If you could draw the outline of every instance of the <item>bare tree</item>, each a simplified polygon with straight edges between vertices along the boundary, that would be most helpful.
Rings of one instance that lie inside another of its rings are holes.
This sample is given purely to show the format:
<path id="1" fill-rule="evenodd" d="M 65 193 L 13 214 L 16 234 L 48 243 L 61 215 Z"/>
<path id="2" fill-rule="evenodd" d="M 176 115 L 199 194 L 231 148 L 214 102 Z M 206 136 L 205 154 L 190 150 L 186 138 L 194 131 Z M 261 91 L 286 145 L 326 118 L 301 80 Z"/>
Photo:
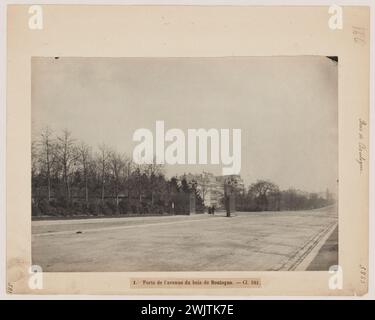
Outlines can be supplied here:
<path id="1" fill-rule="evenodd" d="M 84 180 L 85 190 L 85 197 L 86 209 L 88 209 L 89 205 L 89 190 L 88 186 L 89 172 L 89 167 L 92 159 L 91 152 L 91 148 L 86 144 L 82 142 L 78 147 L 77 149 L 78 155 L 78 160 L 80 163 L 82 167 L 82 171 Z"/>
<path id="2" fill-rule="evenodd" d="M 98 166 L 100 171 L 100 175 L 101 193 L 101 200 L 104 205 L 105 193 L 105 186 L 109 165 L 109 160 L 110 152 L 109 147 L 104 144 L 102 144 L 98 146 L 99 152 L 97 158 Z"/>
<path id="3" fill-rule="evenodd" d="M 126 171 L 128 162 L 123 155 L 112 150 L 109 154 L 109 167 L 111 171 L 112 180 L 113 184 L 113 189 L 116 202 L 116 211 L 118 214 L 119 210 L 119 196 L 121 185 L 125 182 L 126 176 Z"/>
<path id="4" fill-rule="evenodd" d="M 162 164 L 157 164 L 156 161 L 156 157 L 154 157 L 154 159 L 153 163 L 144 165 L 144 171 L 147 176 L 149 180 L 149 184 L 148 186 L 151 193 L 151 204 L 154 205 L 154 196 L 155 190 L 158 190 L 160 186 L 159 185 L 160 180 L 157 177 L 163 174 L 163 170 L 164 168 Z"/>
<path id="5" fill-rule="evenodd" d="M 142 198 L 144 193 L 144 191 L 148 189 L 150 185 L 148 182 L 147 175 L 147 165 L 143 164 L 132 163 L 132 171 L 130 176 L 129 187 L 129 191 L 132 191 L 132 193 L 136 194 L 137 198 L 140 202 L 142 202 Z"/>
<path id="6" fill-rule="evenodd" d="M 40 145 L 41 146 L 40 151 L 41 153 L 39 158 L 41 163 L 42 169 L 46 176 L 47 182 L 47 198 L 49 203 L 51 199 L 51 173 L 53 164 L 55 160 L 55 142 L 52 136 L 52 131 L 47 127 L 42 130 L 41 134 Z M 36 152 L 34 144 L 34 148 L 32 151 Z M 32 157 L 36 156 L 32 153 Z"/>
<path id="7" fill-rule="evenodd" d="M 61 136 L 57 137 L 58 145 L 58 157 L 60 164 L 62 168 L 63 180 L 66 192 L 66 199 L 68 204 L 72 203 L 71 202 L 71 188 L 70 184 L 71 176 L 72 171 L 77 162 L 78 156 L 77 150 L 74 144 L 74 140 L 71 138 L 71 134 L 68 130 L 64 130 Z"/>
<path id="8" fill-rule="evenodd" d="M 38 162 L 40 161 L 39 157 L 39 153 L 38 142 L 35 140 L 33 140 L 31 144 L 31 172 L 32 180 L 37 175 L 38 169 Z"/>
<path id="9" fill-rule="evenodd" d="M 197 177 L 196 176 L 195 180 L 197 184 L 197 187 L 199 191 L 199 192 L 204 204 L 208 191 L 209 193 L 210 174 L 207 172 L 203 171 L 203 173 Z"/>
<path id="10" fill-rule="evenodd" d="M 258 209 L 263 210 L 268 210 L 269 202 L 269 196 L 272 194 L 278 194 L 279 190 L 278 186 L 271 182 L 263 180 L 260 180 L 250 186 L 249 191 L 249 192 L 255 199 L 256 200 Z"/>

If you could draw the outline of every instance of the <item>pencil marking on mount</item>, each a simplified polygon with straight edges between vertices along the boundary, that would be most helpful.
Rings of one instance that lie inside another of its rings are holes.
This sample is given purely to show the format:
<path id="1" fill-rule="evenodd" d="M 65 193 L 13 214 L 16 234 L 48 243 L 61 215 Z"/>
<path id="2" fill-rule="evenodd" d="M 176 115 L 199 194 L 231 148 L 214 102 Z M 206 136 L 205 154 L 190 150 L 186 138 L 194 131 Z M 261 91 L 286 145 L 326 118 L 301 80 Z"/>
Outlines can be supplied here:
<path id="1" fill-rule="evenodd" d="M 352 26 L 352 31 L 353 39 L 355 43 L 360 45 L 362 46 L 366 45 L 366 28 L 356 26 Z"/>
<path id="2" fill-rule="evenodd" d="M 359 120 L 358 127 L 358 141 L 359 139 L 358 146 L 358 155 L 356 159 L 357 162 L 359 166 L 359 170 L 361 175 L 364 169 L 364 164 L 366 163 L 368 154 L 367 146 L 365 142 L 365 137 L 367 136 L 365 131 L 367 127 L 367 122 L 360 118 Z"/>

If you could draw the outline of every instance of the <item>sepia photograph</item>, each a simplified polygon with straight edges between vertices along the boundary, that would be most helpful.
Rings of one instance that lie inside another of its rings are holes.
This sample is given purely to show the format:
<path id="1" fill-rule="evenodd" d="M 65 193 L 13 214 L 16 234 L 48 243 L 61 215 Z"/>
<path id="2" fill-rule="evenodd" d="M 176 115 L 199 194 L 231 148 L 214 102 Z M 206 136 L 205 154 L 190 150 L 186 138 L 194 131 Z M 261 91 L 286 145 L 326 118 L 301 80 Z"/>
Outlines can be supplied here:
<path id="1" fill-rule="evenodd" d="M 31 174 L 32 264 L 40 266 L 44 272 L 238 271 L 327 271 L 338 264 L 338 216 L 338 58 L 334 56 L 300 56 L 160 58 L 31 57 Z"/>
<path id="2" fill-rule="evenodd" d="M 6 292 L 8 296 L 53 297 L 57 295 L 78 295 L 96 298 L 137 299 L 152 296 L 170 302 L 172 297 L 216 298 L 245 300 L 254 297 L 366 297 L 372 289 L 369 280 L 373 255 L 371 236 L 370 169 L 371 157 L 370 74 L 370 8 L 365 6 L 343 6 L 328 3 L 320 6 L 230 5 L 70 5 L 11 5 L 7 6 L 6 78 L 6 220 L 4 224 L 6 244 Z M 145 314 L 151 315 L 155 306 L 143 304 Z M 201 312 L 208 314 L 210 310 L 202 306 Z"/>

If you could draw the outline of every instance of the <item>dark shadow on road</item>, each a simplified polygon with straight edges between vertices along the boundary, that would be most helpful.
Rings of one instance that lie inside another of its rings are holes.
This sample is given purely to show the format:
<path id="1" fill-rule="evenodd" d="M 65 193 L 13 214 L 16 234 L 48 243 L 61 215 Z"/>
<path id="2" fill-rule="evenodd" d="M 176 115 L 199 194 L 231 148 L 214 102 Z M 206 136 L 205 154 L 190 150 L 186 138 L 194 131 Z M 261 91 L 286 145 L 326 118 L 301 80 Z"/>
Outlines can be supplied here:
<path id="1" fill-rule="evenodd" d="M 328 271 L 331 266 L 338 264 L 338 226 L 335 229 L 327 240 L 325 244 L 322 246 L 317 255 L 307 268 L 307 271 L 326 270 Z"/>

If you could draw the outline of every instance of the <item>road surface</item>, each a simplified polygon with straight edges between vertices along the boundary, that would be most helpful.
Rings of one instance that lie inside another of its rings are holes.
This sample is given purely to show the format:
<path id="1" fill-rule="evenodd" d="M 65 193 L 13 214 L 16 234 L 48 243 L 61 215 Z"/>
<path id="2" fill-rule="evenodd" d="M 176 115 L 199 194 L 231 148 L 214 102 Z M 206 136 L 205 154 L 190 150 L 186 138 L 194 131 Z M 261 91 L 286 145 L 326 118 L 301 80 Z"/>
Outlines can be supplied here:
<path id="1" fill-rule="evenodd" d="M 224 213 L 219 213 L 214 216 L 206 214 L 185 216 L 103 218 L 96 219 L 39 221 L 32 221 L 32 263 L 42 266 L 43 271 L 60 272 L 76 272 L 157 271 L 258 271 L 281 270 L 327 270 L 327 262 L 337 264 L 337 249 L 324 250 L 324 245 L 337 231 L 337 210 L 334 206 L 320 209 L 305 211 L 236 213 L 230 218 L 225 217 Z"/>

